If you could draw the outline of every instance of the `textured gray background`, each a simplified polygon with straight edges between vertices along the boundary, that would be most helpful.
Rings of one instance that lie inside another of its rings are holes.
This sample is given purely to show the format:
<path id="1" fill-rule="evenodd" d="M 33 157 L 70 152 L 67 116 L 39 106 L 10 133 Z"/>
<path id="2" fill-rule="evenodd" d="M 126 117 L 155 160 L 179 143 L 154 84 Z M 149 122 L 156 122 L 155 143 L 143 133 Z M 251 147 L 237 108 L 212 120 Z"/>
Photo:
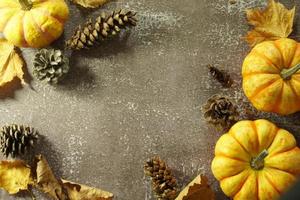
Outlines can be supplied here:
<path id="1" fill-rule="evenodd" d="M 242 61 L 249 49 L 245 42 L 241 39 L 248 29 L 244 13 L 245 8 L 265 5 L 267 1 L 257 0 L 238 0 L 233 6 L 226 0 L 118 0 L 109 3 L 101 9 L 90 12 L 70 4 L 71 18 L 65 28 L 65 38 L 70 37 L 75 27 L 89 17 L 95 17 L 103 10 L 111 10 L 117 8 L 131 9 L 138 12 L 139 23 L 137 27 L 126 33 L 119 39 L 112 40 L 93 50 L 80 52 L 66 52 L 71 58 L 71 72 L 60 86 L 54 87 L 35 80 L 31 81 L 32 89 L 28 86 L 13 93 L 2 95 L 0 107 L 0 124 L 20 123 L 34 126 L 45 138 L 36 151 L 46 156 L 57 175 L 70 180 L 104 189 L 114 193 L 117 200 L 144 200 L 152 199 L 150 184 L 143 174 L 143 163 L 147 158 L 157 154 L 167 161 L 174 171 L 182 187 L 200 173 L 207 175 L 217 193 L 217 199 L 226 199 L 220 190 L 217 181 L 213 178 L 210 168 L 215 142 L 222 133 L 205 123 L 200 109 L 209 96 L 218 93 L 225 93 L 237 101 L 246 101 L 240 87 L 240 72 Z M 236 81 L 232 89 L 224 89 L 210 79 L 206 68 L 206 64 L 213 64 L 230 72 Z M 295 133 L 300 130 L 299 114 L 279 119 L 277 116 L 258 113 L 257 117 L 265 117 Z M 23 53 L 28 65 L 29 74 L 32 72 L 32 58 L 37 50 L 31 49 L 23 49 Z M 288 8 L 295 4 L 299 8 L 300 2 L 296 0 L 281 0 Z M 0 192 L 0 199 L 20 199 L 8 196 L 5 192 Z M 53 46 L 61 47 L 62 39 Z M 46 198 L 37 193 L 38 199 Z"/>

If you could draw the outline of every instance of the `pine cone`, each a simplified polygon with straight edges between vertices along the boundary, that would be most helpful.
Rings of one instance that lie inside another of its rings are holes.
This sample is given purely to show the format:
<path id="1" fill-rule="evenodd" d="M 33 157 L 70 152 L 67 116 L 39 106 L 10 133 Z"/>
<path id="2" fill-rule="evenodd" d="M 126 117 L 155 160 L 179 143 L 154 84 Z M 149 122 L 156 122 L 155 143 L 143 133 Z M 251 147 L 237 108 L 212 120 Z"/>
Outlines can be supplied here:
<path id="1" fill-rule="evenodd" d="M 52 49 L 48 50 L 46 49 L 42 49 L 35 55 L 34 64 L 34 68 L 33 72 L 36 77 L 40 80 L 45 80 L 50 83 L 52 84 L 56 84 L 57 83 L 62 79 L 64 75 L 68 73 L 69 69 L 69 62 L 68 58 L 65 57 L 60 50 L 56 50 Z"/>
<path id="2" fill-rule="evenodd" d="M 107 16 L 103 13 L 98 17 L 94 23 L 90 18 L 84 26 L 84 27 L 79 26 L 73 35 L 70 39 L 66 41 L 66 47 L 72 49 L 78 50 L 91 47 L 108 37 L 117 35 L 121 30 L 131 26 L 136 26 L 137 20 L 135 17 L 136 13 L 132 12 L 131 11 L 127 12 L 123 10 L 118 10 L 120 11 L 115 11 L 111 14 Z"/>
<path id="3" fill-rule="evenodd" d="M 148 160 L 145 165 L 144 168 L 145 175 L 150 176 L 152 179 L 152 188 L 156 195 L 158 200 L 173 200 L 176 198 L 177 194 L 177 182 L 175 178 L 172 174 L 170 169 L 163 160 L 162 160 L 158 157 L 152 157 L 154 158 Z"/>
<path id="4" fill-rule="evenodd" d="M 14 125 L 6 126 L 2 127 L 1 131 L 0 132 L 0 150 L 7 158 L 10 154 L 12 158 L 23 154 L 29 151 L 29 149 L 33 147 L 36 142 L 38 138 L 38 134 L 33 128 L 21 125 L 12 124 Z"/>
<path id="5" fill-rule="evenodd" d="M 239 115 L 236 108 L 232 102 L 226 97 L 221 96 L 217 95 L 214 95 L 208 100 L 206 104 L 203 108 L 204 112 L 204 116 L 207 121 L 207 122 L 211 123 L 215 125 L 218 125 L 225 129 L 227 129 L 232 126 L 232 125 L 238 121 Z"/>

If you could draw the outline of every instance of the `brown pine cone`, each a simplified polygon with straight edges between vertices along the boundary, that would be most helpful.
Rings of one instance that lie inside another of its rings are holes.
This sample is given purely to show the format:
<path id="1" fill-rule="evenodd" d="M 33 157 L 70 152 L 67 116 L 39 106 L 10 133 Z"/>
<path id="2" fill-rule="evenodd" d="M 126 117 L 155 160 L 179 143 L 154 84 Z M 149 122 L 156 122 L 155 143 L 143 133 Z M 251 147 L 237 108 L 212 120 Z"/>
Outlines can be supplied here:
<path id="1" fill-rule="evenodd" d="M 12 124 L 12 125 L 5 126 L 4 125 L 0 131 L 0 150 L 7 158 L 9 155 L 14 158 L 18 156 L 22 155 L 26 153 L 32 148 L 33 148 L 36 143 L 38 139 L 38 132 L 34 129 L 30 127 L 21 125 Z"/>
<path id="2" fill-rule="evenodd" d="M 118 10 L 120 11 L 115 11 L 111 14 L 107 16 L 103 13 L 96 20 L 94 23 L 90 18 L 87 22 L 83 27 L 79 26 L 73 35 L 70 39 L 66 41 L 66 47 L 70 49 L 79 50 L 85 48 L 87 49 L 99 43 L 103 40 L 110 36 L 114 36 L 118 34 L 121 30 L 131 26 L 136 26 L 137 20 L 135 17 L 136 13 L 129 11 L 127 12 L 123 10 Z"/>
<path id="3" fill-rule="evenodd" d="M 163 160 L 159 159 L 161 158 L 157 156 L 148 160 L 145 164 L 144 169 L 145 175 L 150 176 L 152 180 L 152 186 L 154 193 L 155 193 L 158 200 L 173 200 L 176 198 L 177 194 L 177 183 L 176 179 L 172 174 L 171 170 L 166 164 Z"/>
<path id="4" fill-rule="evenodd" d="M 207 102 L 206 105 L 203 106 L 204 116 L 207 122 L 216 125 L 225 129 L 229 129 L 232 125 L 238 121 L 239 117 L 236 106 L 232 103 L 228 97 L 221 96 L 217 95 L 213 95 Z"/>
<path id="5" fill-rule="evenodd" d="M 217 81 L 224 87 L 228 88 L 232 86 L 233 82 L 233 81 L 230 76 L 229 74 L 224 71 L 222 71 L 215 67 L 211 65 L 208 65 L 209 72 L 213 78 Z"/>

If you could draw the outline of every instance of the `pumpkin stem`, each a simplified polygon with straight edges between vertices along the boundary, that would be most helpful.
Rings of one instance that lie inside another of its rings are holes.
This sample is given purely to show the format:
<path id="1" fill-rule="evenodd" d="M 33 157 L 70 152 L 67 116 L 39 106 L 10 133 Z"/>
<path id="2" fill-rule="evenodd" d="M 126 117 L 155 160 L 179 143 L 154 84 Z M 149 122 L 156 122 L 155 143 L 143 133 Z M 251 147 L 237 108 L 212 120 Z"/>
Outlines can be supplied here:
<path id="1" fill-rule="evenodd" d="M 250 165 L 253 169 L 258 170 L 262 169 L 264 166 L 264 160 L 269 154 L 267 150 L 266 149 L 264 150 L 256 157 L 252 159 Z"/>
<path id="2" fill-rule="evenodd" d="M 21 6 L 23 10 L 27 10 L 27 11 L 31 9 L 33 5 L 33 2 L 30 0 L 18 0 L 20 5 L 21 5 Z"/>
<path id="3" fill-rule="evenodd" d="M 283 69 L 280 74 L 282 78 L 282 79 L 287 80 L 291 78 L 291 76 L 298 72 L 300 69 L 300 63 L 295 66 L 288 69 Z"/>

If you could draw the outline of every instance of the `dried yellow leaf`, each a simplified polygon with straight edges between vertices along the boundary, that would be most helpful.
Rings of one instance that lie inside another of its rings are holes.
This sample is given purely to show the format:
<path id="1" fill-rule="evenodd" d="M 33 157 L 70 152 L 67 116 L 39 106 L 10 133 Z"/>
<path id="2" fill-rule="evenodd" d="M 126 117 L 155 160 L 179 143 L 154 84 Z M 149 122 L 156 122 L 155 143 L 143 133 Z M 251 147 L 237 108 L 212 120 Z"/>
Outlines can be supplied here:
<path id="1" fill-rule="evenodd" d="M 33 180 L 31 176 L 31 171 L 30 167 L 26 165 L 23 161 L 19 160 L 15 160 L 13 161 L 1 161 L 0 164 L 0 187 L 7 191 L 10 194 L 15 194 L 23 190 L 28 190 L 28 186 L 32 184 L 33 184 Z"/>
<path id="2" fill-rule="evenodd" d="M 72 0 L 73 2 L 82 6 L 86 8 L 96 8 L 101 6 L 110 0 Z"/>
<path id="3" fill-rule="evenodd" d="M 68 195 L 70 200 L 112 200 L 113 198 L 113 194 L 109 192 L 101 190 L 102 189 L 93 188 L 88 186 L 75 183 L 65 180 L 62 179 L 64 189 L 67 191 Z"/>
<path id="4" fill-rule="evenodd" d="M 286 38 L 292 33 L 293 29 L 293 25 L 295 13 L 295 6 L 293 9 L 289 10 L 282 4 L 273 0 L 269 0 L 267 8 L 263 10 L 257 8 L 253 9 L 246 10 L 247 15 L 248 23 L 254 27 L 254 29 L 248 32 L 245 39 L 249 44 L 250 46 L 254 46 L 259 43 L 266 40 L 276 40 L 280 38 Z"/>
<path id="5" fill-rule="evenodd" d="M 61 184 L 55 177 L 47 161 L 42 155 L 37 155 L 39 156 L 36 156 L 36 176 L 37 187 L 45 193 L 52 197 L 53 199 L 58 200 L 66 200 L 68 199 L 66 194 L 64 194 L 63 189 Z"/>
<path id="6" fill-rule="evenodd" d="M 11 82 L 16 76 L 20 79 L 22 83 L 25 83 L 23 78 L 24 74 L 23 70 L 24 64 L 25 66 L 24 61 L 20 55 L 16 52 L 15 47 L 15 46 L 9 43 L 4 39 L 3 38 L 1 39 L 0 37 L 0 87 L 6 85 L 4 84 Z"/>
<path id="7" fill-rule="evenodd" d="M 198 175 L 197 177 L 182 190 L 176 199 L 177 200 L 214 200 L 215 198 L 214 192 L 211 189 L 208 183 L 208 178 L 202 175 Z"/>

